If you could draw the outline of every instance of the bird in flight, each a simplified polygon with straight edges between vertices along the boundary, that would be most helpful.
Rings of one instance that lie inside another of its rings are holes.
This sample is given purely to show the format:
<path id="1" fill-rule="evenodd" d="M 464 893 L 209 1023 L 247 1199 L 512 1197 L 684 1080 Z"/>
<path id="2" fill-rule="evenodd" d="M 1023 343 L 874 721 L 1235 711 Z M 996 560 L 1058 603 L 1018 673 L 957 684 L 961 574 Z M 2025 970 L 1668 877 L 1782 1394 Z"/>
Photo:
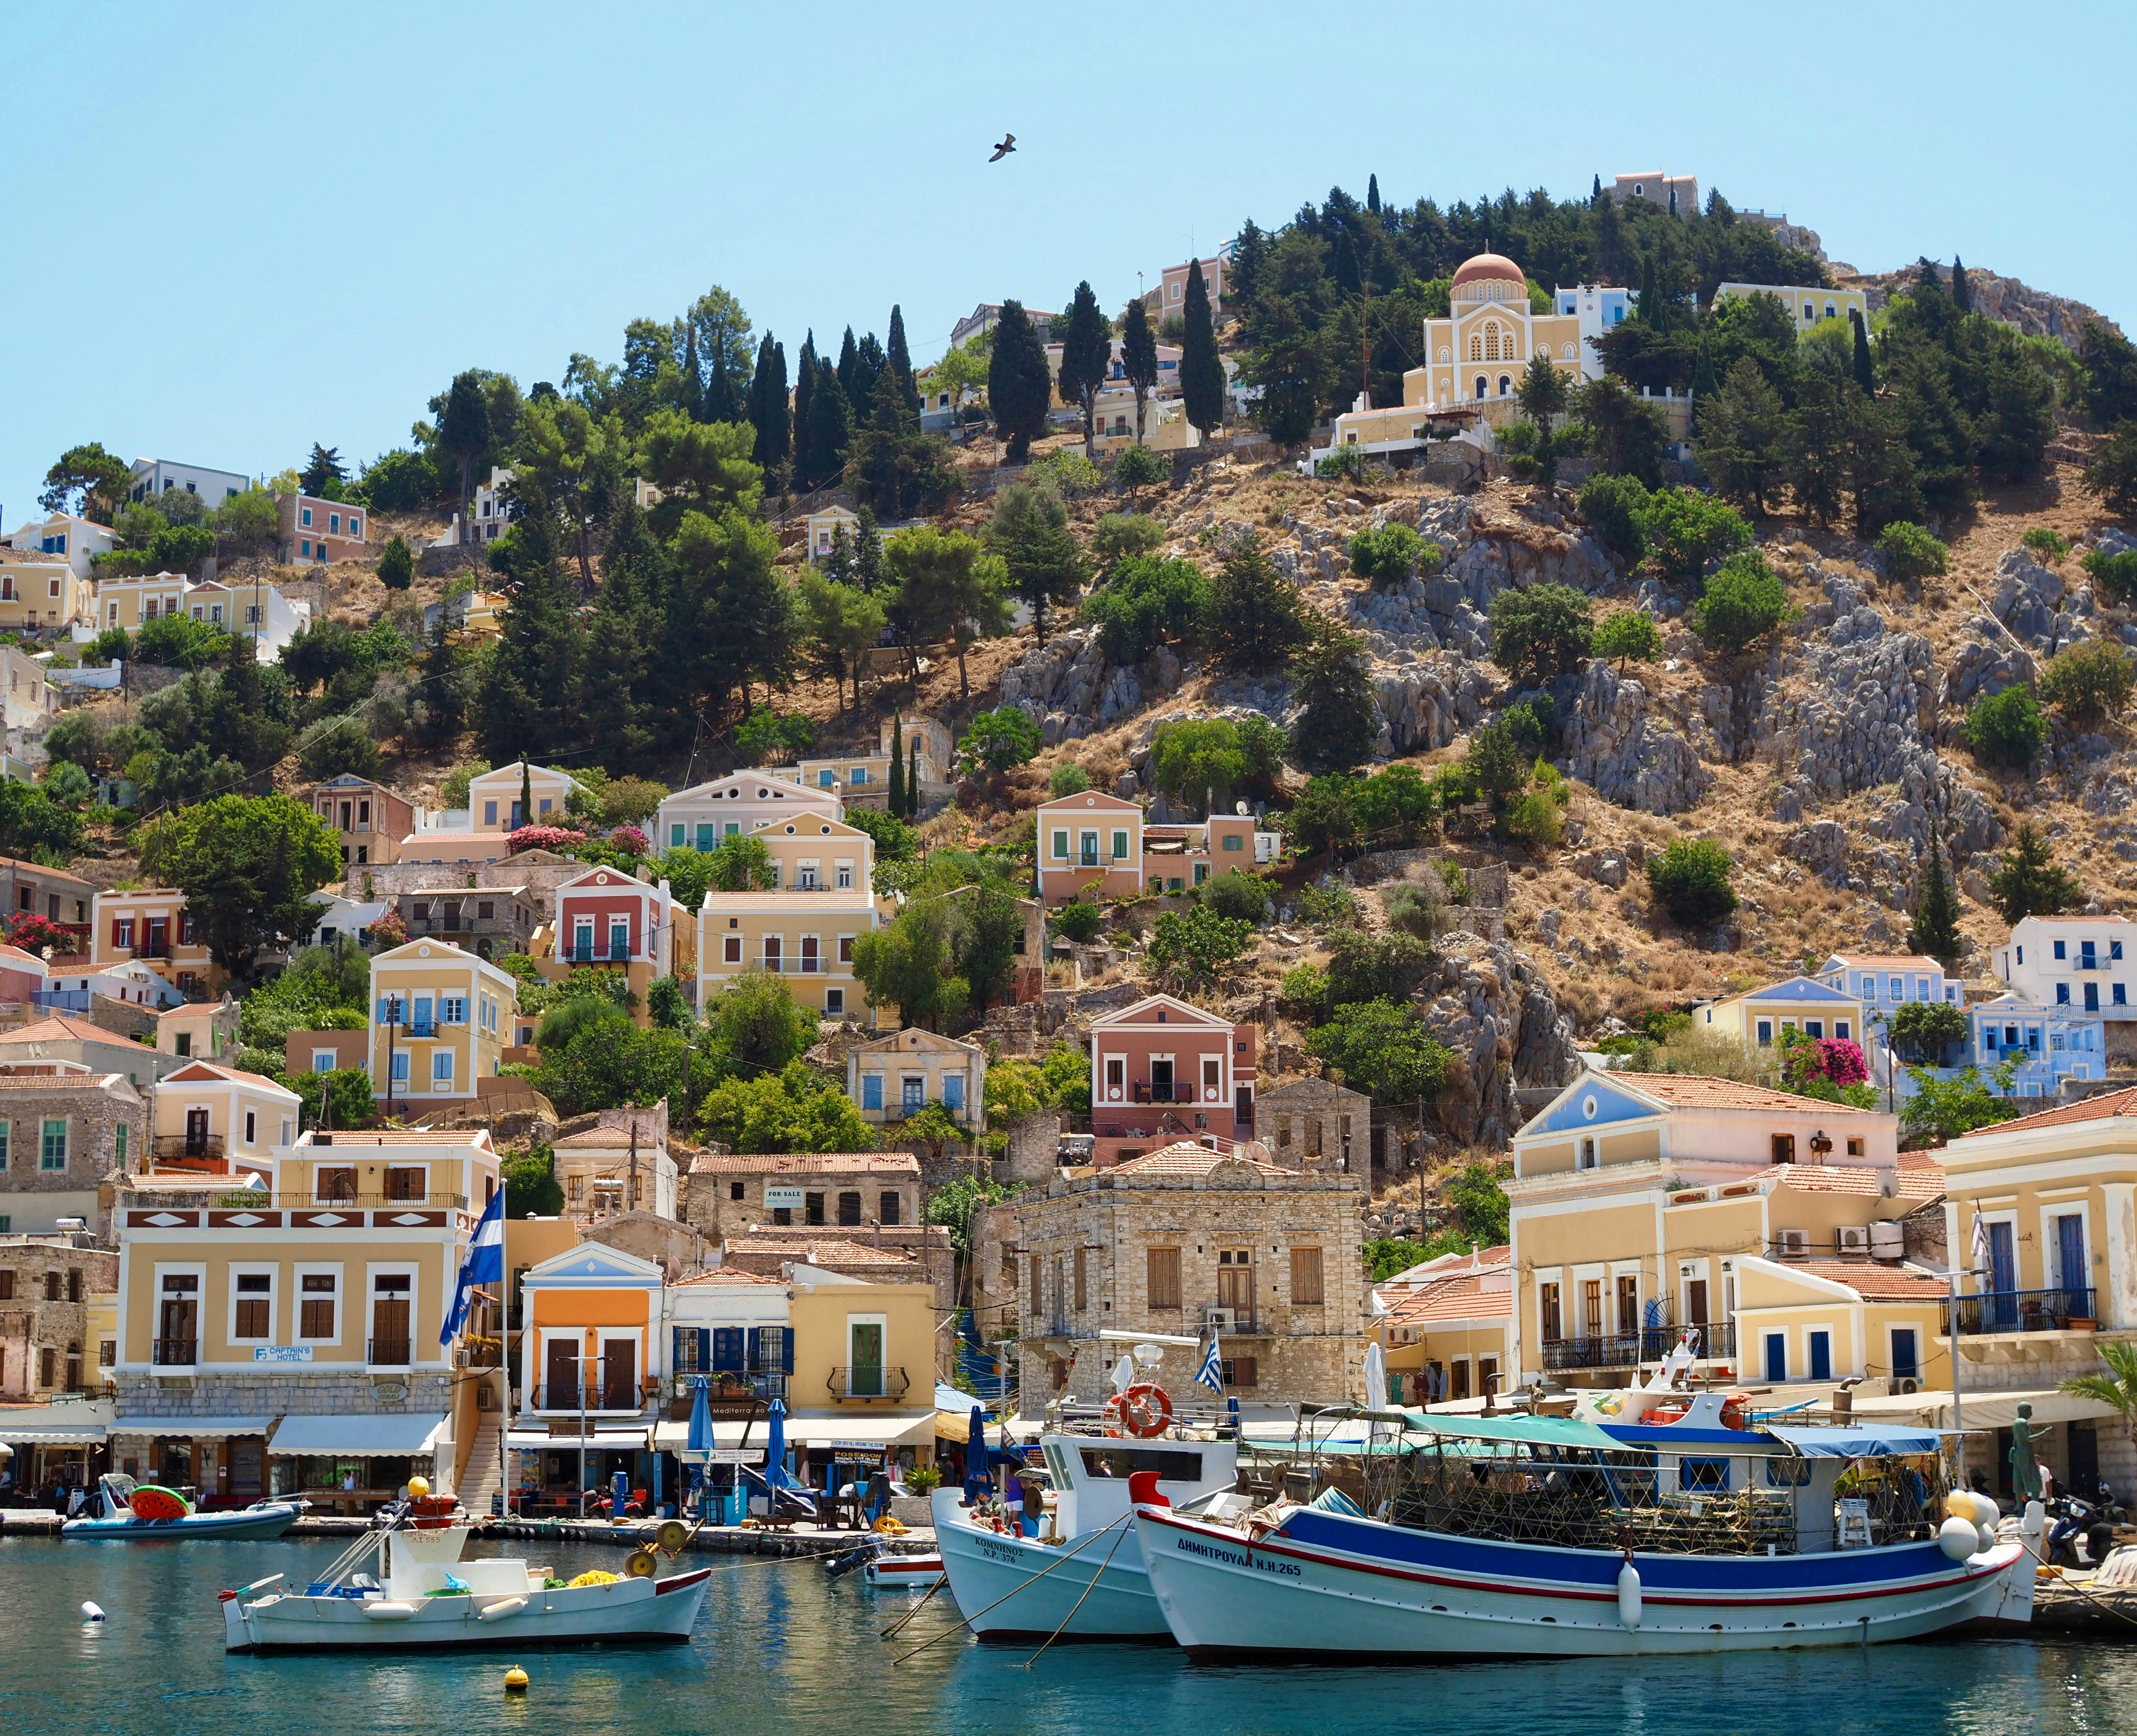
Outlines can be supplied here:
<path id="1" fill-rule="evenodd" d="M 995 148 L 988 161 L 991 163 L 996 162 L 1015 149 L 1015 137 L 1014 134 L 1005 134 L 1004 139 Z"/>

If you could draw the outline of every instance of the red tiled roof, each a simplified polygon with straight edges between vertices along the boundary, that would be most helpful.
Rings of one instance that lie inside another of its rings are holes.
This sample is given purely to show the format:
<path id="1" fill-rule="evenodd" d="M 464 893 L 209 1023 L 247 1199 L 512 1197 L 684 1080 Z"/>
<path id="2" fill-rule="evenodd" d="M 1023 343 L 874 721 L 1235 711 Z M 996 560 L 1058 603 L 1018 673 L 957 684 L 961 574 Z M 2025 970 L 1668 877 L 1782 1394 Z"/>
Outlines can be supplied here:
<path id="1" fill-rule="evenodd" d="M 2024 1116 L 1976 1129 L 1961 1137 L 1969 1138 L 2042 1127 L 2128 1116 L 2137 1116 L 2137 1087 L 2130 1087 Z"/>
<path id="2" fill-rule="evenodd" d="M 1849 1106 L 1813 1100 L 1771 1088 L 1709 1076 L 1612 1072 L 1599 1077 L 1628 1084 L 1634 1089 L 1678 1107 L 1740 1109 L 1814 1113 L 1830 1116 L 1871 1113 Z"/>
<path id="3" fill-rule="evenodd" d="M 1910 1267 L 1833 1262 L 1789 1262 L 1789 1267 L 1851 1288 L 1867 1299 L 1913 1300 L 1943 1298 L 1949 1293 L 1946 1280 Z"/>
<path id="4" fill-rule="evenodd" d="M 1386 1325 L 1409 1326 L 1445 1320 L 1511 1317 L 1513 1291 L 1507 1273 L 1502 1271 L 1494 1272 L 1462 1273 L 1419 1289 L 1391 1310 L 1382 1319 Z M 1487 1276 L 1494 1280 L 1494 1287 L 1484 1288 Z"/>
<path id="5" fill-rule="evenodd" d="M 701 1154 L 691 1161 L 691 1174 L 898 1174 L 917 1178 L 919 1174 L 919 1160 L 906 1152 L 859 1152 L 851 1153 Z"/>
<path id="6" fill-rule="evenodd" d="M 126 1046 L 134 1040 L 111 1030 L 62 1014 L 55 1014 L 0 1034 L 0 1043 L 20 1043 L 65 1040 L 91 1041 L 110 1045 Z M 146 1053 L 153 1053 L 145 1044 L 139 1045 Z"/>
<path id="7" fill-rule="evenodd" d="M 1774 1167 L 1780 1185 L 1805 1192 L 1852 1194 L 1872 1197 L 1882 1195 L 1884 1172 L 1880 1166 L 1794 1165 Z M 1896 1197 L 1924 1199 L 1940 1197 L 1945 1190 L 1944 1172 L 1940 1165 L 1902 1167 L 1896 1171 Z"/>
<path id="8" fill-rule="evenodd" d="M 1916 970 L 1940 970 L 1943 967 L 1935 960 L 1922 955 L 1892 956 L 1849 953 L 1834 953 L 1831 957 L 1850 967 L 1875 967 L 1881 969 L 1896 966 Z"/>
<path id="9" fill-rule="evenodd" d="M 292 1096 L 296 1095 L 275 1080 L 249 1071 L 203 1059 L 195 1059 L 167 1077 L 165 1082 L 184 1082 L 200 1079 L 203 1077 L 225 1079 Z"/>
<path id="10" fill-rule="evenodd" d="M 1220 1165 L 1236 1161 L 1269 1175 L 1289 1175 L 1296 1173 L 1272 1164 L 1262 1164 L 1189 1141 L 1180 1141 L 1115 1165 L 1110 1173 L 1116 1175 L 1196 1177 L 1206 1175 Z"/>
<path id="11" fill-rule="evenodd" d="M 676 1281 L 676 1287 L 724 1286 L 776 1286 L 781 1281 L 775 1276 L 734 1267 L 723 1266 L 708 1270 L 694 1276 Z"/>

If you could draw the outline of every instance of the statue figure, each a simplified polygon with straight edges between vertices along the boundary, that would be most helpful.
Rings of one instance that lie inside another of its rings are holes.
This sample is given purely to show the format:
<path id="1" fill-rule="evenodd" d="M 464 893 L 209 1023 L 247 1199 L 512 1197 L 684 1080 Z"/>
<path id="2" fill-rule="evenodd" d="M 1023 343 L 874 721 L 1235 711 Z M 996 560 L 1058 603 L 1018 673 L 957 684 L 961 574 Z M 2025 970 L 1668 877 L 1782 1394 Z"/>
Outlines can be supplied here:
<path id="1" fill-rule="evenodd" d="M 2012 1430 L 2013 1443 L 2009 1456 L 2014 1494 L 2020 1500 L 2036 1500 L 2043 1498 L 2041 1471 L 2034 1452 L 2031 1403 L 2020 1402 Z"/>

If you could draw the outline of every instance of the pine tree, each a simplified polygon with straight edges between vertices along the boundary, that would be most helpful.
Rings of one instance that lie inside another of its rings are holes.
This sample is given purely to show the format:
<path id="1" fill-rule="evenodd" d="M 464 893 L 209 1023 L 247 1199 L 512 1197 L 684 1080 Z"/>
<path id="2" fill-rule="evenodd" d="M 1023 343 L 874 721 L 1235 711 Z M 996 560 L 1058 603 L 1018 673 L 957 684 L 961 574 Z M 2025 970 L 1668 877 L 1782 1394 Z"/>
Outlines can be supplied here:
<path id="1" fill-rule="evenodd" d="M 1962 314 L 1973 311 L 1970 287 L 1962 260 L 1955 255 L 1951 276 L 1950 290 L 1952 302 L 1955 309 Z"/>
<path id="2" fill-rule="evenodd" d="M 787 458 L 791 443 L 786 367 L 783 349 L 767 330 L 760 346 L 750 391 L 749 418 L 756 431 L 752 458 L 770 477 L 776 476 Z"/>
<path id="3" fill-rule="evenodd" d="M 798 490 L 808 490 L 816 465 L 810 445 L 813 412 L 813 400 L 818 361 L 814 348 L 812 330 L 809 332 L 797 357 L 792 405 L 791 473 L 792 486 Z"/>
<path id="4" fill-rule="evenodd" d="M 1377 216 L 1382 212 L 1376 174 L 1369 174 L 1369 182 L 1366 202 L 1367 209 Z"/>
<path id="5" fill-rule="evenodd" d="M 834 367 L 829 362 L 820 360 L 811 401 L 810 442 L 811 487 L 835 482 L 843 470 L 852 427 L 847 402 Z"/>
<path id="6" fill-rule="evenodd" d="M 1144 440 L 1146 404 L 1158 373 L 1155 337 L 1142 298 L 1131 299 L 1121 320 L 1123 372 L 1134 392 L 1136 409 L 1136 436 L 1138 445 Z"/>
<path id="7" fill-rule="evenodd" d="M 1940 839 L 1933 826 L 1910 933 L 1910 945 L 1918 952 L 1935 958 L 1950 967 L 1964 950 L 1959 926 L 1959 902 L 1944 860 Z"/>
<path id="8" fill-rule="evenodd" d="M 988 378 L 988 394 L 997 430 L 1007 446 L 1006 459 L 1013 465 L 1027 462 L 1031 441 L 1043 432 L 1053 390 L 1050 371 L 1034 326 L 1020 302 L 1005 300 L 994 332 Z"/>
<path id="9" fill-rule="evenodd" d="M 1086 457 L 1095 461 L 1095 404 L 1110 370 L 1111 352 L 1106 323 L 1088 280 L 1078 283 L 1059 331 L 1062 348 L 1057 387 L 1062 401 L 1080 409 Z"/>
<path id="10" fill-rule="evenodd" d="M 1988 881 L 1990 894 L 2007 922 L 2016 924 L 2029 915 L 2054 916 L 2086 902 L 2083 884 L 2052 860 L 2047 839 L 2029 824 L 2019 824 L 2003 865 Z"/>
<path id="11" fill-rule="evenodd" d="M 1859 310 L 1851 308 L 1849 313 L 1852 339 L 1852 373 L 1857 384 L 1867 393 L 1874 393 L 1876 386 L 1873 359 L 1867 336 L 1866 322 Z"/>
<path id="12" fill-rule="evenodd" d="M 1038 643 L 1044 644 L 1050 605 L 1073 604 L 1090 576 L 1090 562 L 1074 535 L 1061 499 L 1049 489 L 1020 482 L 1000 492 L 986 535 L 990 548 L 1004 560 L 1010 591 L 1030 607 Z"/>
<path id="13" fill-rule="evenodd" d="M 499 764 L 518 756 L 523 747 L 539 754 L 552 754 L 575 734 L 572 704 L 578 656 L 578 625 L 567 596 L 557 557 L 555 529 L 544 515 L 529 514 L 518 520 L 514 532 L 520 548 L 518 591 L 506 610 L 481 693 L 480 725 L 489 756 Z"/>
<path id="14" fill-rule="evenodd" d="M 1184 305 L 1184 331 L 1180 369 L 1181 389 L 1188 420 L 1205 436 L 1212 435 L 1222 425 L 1225 379 L 1216 343 L 1208 293 L 1200 260 L 1190 261 Z"/>
<path id="15" fill-rule="evenodd" d="M 638 525 L 627 532 L 619 522 L 603 560 L 604 576 L 585 639 L 577 714 L 588 740 L 600 744 L 605 766 L 613 774 L 637 773 L 649 769 L 658 745 L 656 720 L 646 694 L 646 677 L 656 659 L 660 637 L 640 562 L 630 554 L 643 530 L 642 513 Z M 635 514 L 640 510 L 632 503 L 625 511 Z"/>
<path id="16" fill-rule="evenodd" d="M 1292 660 L 1292 698 L 1302 707 L 1292 728 L 1291 757 L 1301 768 L 1313 775 L 1349 772 L 1370 756 L 1379 723 L 1376 704 L 1362 641 L 1316 612 L 1307 640 Z"/>
<path id="17" fill-rule="evenodd" d="M 923 407 L 917 386 L 900 306 L 894 304 L 890 316 L 887 348 L 887 364 L 893 372 L 908 407 L 917 415 Z"/>
<path id="18" fill-rule="evenodd" d="M 903 819 L 905 815 L 906 796 L 902 716 L 895 714 L 888 756 L 888 787 L 886 806 L 891 817 Z"/>

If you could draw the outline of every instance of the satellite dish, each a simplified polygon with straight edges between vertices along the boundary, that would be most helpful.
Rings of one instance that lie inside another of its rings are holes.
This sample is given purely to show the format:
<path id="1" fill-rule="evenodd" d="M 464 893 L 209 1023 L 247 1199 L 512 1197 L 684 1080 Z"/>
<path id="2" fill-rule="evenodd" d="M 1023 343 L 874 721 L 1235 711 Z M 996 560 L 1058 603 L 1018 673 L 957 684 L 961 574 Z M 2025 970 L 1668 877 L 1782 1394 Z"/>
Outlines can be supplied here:
<path id="1" fill-rule="evenodd" d="M 1249 805 L 1244 800 L 1235 802 L 1235 812 L 1240 818 L 1249 815 L 1250 810 Z"/>

